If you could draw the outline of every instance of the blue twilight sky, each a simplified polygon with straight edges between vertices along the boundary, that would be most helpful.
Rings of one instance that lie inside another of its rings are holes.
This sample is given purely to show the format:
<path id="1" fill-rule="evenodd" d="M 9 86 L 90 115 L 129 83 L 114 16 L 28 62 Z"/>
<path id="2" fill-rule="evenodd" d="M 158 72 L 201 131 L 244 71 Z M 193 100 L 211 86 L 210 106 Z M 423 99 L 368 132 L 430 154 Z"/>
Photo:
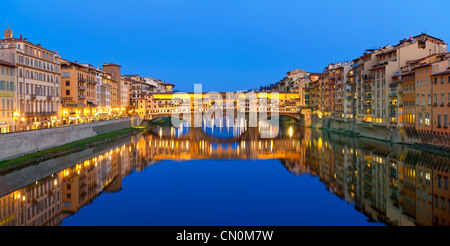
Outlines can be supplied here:
<path id="1" fill-rule="evenodd" d="M 356 1 L 242 0 L 163 0 L 138 1 L 134 0 L 83 0 L 71 1 L 49 0 L 2 0 L 0 11 L 0 28 L 5 29 L 8 20 L 16 38 L 21 34 L 34 43 L 40 43 L 46 48 L 57 51 L 66 59 L 99 66 L 105 62 L 112 62 L 122 65 L 122 74 L 138 74 L 152 77 L 176 84 L 175 90 L 193 91 L 193 83 L 203 83 L 203 91 L 230 91 L 253 88 L 278 81 L 284 77 L 286 72 L 296 68 L 300 68 L 312 72 L 320 72 L 327 64 L 355 58 L 368 48 L 376 48 L 388 44 L 397 44 L 399 40 L 409 36 L 410 31 L 415 35 L 425 32 L 449 42 L 450 38 L 449 28 L 450 16 L 444 11 L 450 8 L 450 0 L 418 1 L 414 0 L 404 1 Z"/>

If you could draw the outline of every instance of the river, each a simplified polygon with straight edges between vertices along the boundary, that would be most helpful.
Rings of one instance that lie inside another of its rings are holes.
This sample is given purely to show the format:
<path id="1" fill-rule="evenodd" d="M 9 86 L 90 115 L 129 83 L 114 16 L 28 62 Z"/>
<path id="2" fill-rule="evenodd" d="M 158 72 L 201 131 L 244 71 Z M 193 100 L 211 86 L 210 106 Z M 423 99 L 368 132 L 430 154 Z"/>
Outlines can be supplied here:
<path id="1" fill-rule="evenodd" d="M 369 226 L 392 225 L 448 225 L 450 221 L 450 193 L 448 189 L 449 159 L 405 146 L 363 138 L 355 138 L 310 128 L 303 128 L 291 122 L 284 122 L 278 127 L 263 125 L 257 128 L 234 127 L 190 128 L 161 127 L 149 132 L 48 161 L 13 172 L 0 177 L 0 226 L 16 225 L 60 225 L 64 226 L 79 225 L 225 225 L 362 225 Z M 278 136 L 271 138 L 260 138 L 262 130 L 278 131 Z"/>

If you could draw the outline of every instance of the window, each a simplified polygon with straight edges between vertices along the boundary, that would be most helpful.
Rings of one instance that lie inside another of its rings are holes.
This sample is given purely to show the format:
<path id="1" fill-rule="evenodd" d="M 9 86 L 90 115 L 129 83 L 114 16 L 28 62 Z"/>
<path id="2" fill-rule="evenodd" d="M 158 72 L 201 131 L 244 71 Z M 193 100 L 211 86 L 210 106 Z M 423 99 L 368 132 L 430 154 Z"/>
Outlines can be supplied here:
<path id="1" fill-rule="evenodd" d="M 70 72 L 65 72 L 61 74 L 62 79 L 63 78 L 66 78 L 70 77 Z"/>
<path id="2" fill-rule="evenodd" d="M 431 113 L 427 112 L 425 114 L 425 126 L 430 126 L 430 114 Z"/>
<path id="3" fill-rule="evenodd" d="M 428 101 L 428 105 L 431 105 L 431 98 L 432 100 L 431 96 L 431 92 L 429 89 L 428 93 L 428 97 L 427 95 Z"/>
<path id="4" fill-rule="evenodd" d="M 426 172 L 425 174 L 426 184 L 429 185 L 430 183 L 430 181 L 431 177 L 429 172 Z M 430 195 L 430 202 L 431 200 L 431 193 Z"/>
<path id="5" fill-rule="evenodd" d="M 66 86 L 70 86 L 70 81 L 66 81 Z"/>
<path id="6" fill-rule="evenodd" d="M 418 114 L 418 118 L 417 116 L 418 120 L 418 125 L 422 125 L 422 114 L 420 111 Z"/>
<path id="7" fill-rule="evenodd" d="M 70 90 L 66 90 L 66 95 L 70 95 Z"/>
<path id="8" fill-rule="evenodd" d="M 425 93 L 423 90 L 422 97 L 422 106 L 425 106 Z"/>
<path id="9" fill-rule="evenodd" d="M 445 78 L 443 77 L 441 77 L 441 83 L 443 84 L 445 80 Z"/>

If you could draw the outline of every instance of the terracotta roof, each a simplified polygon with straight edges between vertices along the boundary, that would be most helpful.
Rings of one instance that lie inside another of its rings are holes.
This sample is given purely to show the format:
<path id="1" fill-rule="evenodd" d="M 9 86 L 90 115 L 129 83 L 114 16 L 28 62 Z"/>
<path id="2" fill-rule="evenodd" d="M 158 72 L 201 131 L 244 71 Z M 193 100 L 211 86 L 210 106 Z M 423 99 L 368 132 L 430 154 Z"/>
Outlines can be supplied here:
<path id="1" fill-rule="evenodd" d="M 53 51 L 43 47 L 42 46 L 41 44 L 35 44 L 29 41 L 26 38 L 22 39 L 15 38 L 13 37 L 14 38 L 0 39 L 1 42 L 3 42 L 7 41 L 9 43 L 14 43 L 23 42 L 31 45 L 36 46 L 40 49 L 46 50 L 48 52 L 52 52 L 50 53 L 56 54 L 55 51 Z"/>
<path id="2" fill-rule="evenodd" d="M 378 66 L 368 69 L 368 71 L 374 70 L 386 67 L 387 65 L 388 64 L 385 64 Z"/>
<path id="3" fill-rule="evenodd" d="M 103 66 L 117 66 L 121 67 L 122 66 L 112 63 L 104 63 Z"/>
<path id="4" fill-rule="evenodd" d="M 448 68 L 448 69 L 442 72 L 432 74 L 432 76 L 434 76 L 445 75 L 450 74 L 450 68 Z"/>
<path id="5" fill-rule="evenodd" d="M 0 60 L 0 65 L 2 65 L 12 67 L 16 67 L 16 65 L 12 63 L 7 62 L 2 60 Z"/>

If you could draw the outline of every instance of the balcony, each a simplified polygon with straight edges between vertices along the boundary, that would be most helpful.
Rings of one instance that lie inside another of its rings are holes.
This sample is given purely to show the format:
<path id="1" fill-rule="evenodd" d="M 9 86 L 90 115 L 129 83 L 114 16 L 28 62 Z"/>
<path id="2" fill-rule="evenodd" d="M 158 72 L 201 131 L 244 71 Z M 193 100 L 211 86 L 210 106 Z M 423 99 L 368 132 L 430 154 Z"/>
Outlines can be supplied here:
<path id="1" fill-rule="evenodd" d="M 364 76 L 364 80 L 363 78 L 364 82 L 372 81 L 374 78 L 375 77 L 371 75 L 369 76 L 365 75 L 367 76 Z"/>
<path id="2" fill-rule="evenodd" d="M 50 101 L 54 98 L 52 96 L 47 96 L 47 101 Z"/>
<path id="3" fill-rule="evenodd" d="M 391 97 L 397 97 L 397 92 L 392 92 L 388 95 Z"/>
<path id="4" fill-rule="evenodd" d="M 84 95 L 78 95 L 78 98 L 81 99 L 86 99 L 86 96 Z"/>
<path id="5" fill-rule="evenodd" d="M 370 104 L 364 104 L 364 108 L 371 108 L 373 106 Z"/>
<path id="6" fill-rule="evenodd" d="M 32 100 L 36 99 L 37 97 L 37 95 L 35 94 L 31 94 L 30 97 Z"/>
<path id="7" fill-rule="evenodd" d="M 347 96 L 347 98 L 345 99 L 349 100 L 353 100 L 354 98 L 355 97 Z"/>
<path id="8" fill-rule="evenodd" d="M 372 89 L 371 86 L 372 85 L 364 85 L 363 87 L 365 91 L 370 91 Z"/>
<path id="9" fill-rule="evenodd" d="M 391 88 L 398 87 L 398 83 L 396 82 L 392 83 L 389 84 L 389 85 Z"/>
<path id="10" fill-rule="evenodd" d="M 394 77 L 403 75 L 402 74 L 402 72 L 395 72 L 393 76 Z"/>
<path id="11" fill-rule="evenodd" d="M 78 78 L 78 81 L 81 82 L 86 82 L 86 79 L 84 78 Z"/>
<path id="12" fill-rule="evenodd" d="M 78 90 L 85 91 L 86 89 L 86 87 L 80 86 L 79 85 Z"/>
<path id="13" fill-rule="evenodd" d="M 88 105 L 84 104 L 79 104 L 67 103 L 63 103 L 62 106 L 65 107 L 85 107 Z"/>
<path id="14" fill-rule="evenodd" d="M 395 111 L 391 111 L 389 114 L 390 117 L 396 117 L 397 115 Z"/>
<path id="15" fill-rule="evenodd" d="M 372 95 L 370 94 L 365 94 L 364 97 L 364 99 L 371 99 L 372 97 Z"/>
<path id="16" fill-rule="evenodd" d="M 389 107 L 392 108 L 397 108 L 397 104 L 390 104 Z"/>
<path id="17" fill-rule="evenodd" d="M 30 117 L 45 116 L 50 116 L 57 115 L 57 112 L 26 112 L 25 115 L 26 117 Z"/>

